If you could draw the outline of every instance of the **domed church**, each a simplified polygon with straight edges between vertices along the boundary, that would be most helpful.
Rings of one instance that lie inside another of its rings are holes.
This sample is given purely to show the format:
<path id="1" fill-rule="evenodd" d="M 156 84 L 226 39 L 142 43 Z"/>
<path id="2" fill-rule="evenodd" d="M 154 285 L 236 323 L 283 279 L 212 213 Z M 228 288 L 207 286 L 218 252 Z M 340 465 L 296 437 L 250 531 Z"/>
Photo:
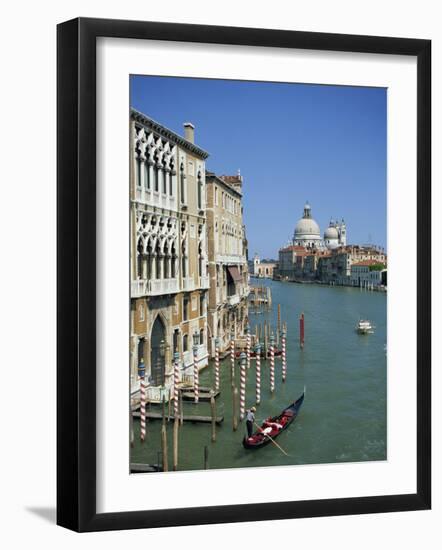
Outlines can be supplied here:
<path id="1" fill-rule="evenodd" d="M 346 226 L 343 219 L 339 222 L 330 219 L 329 227 L 325 230 L 323 239 L 321 239 L 321 234 L 319 225 L 313 218 L 310 204 L 307 201 L 304 207 L 303 217 L 296 224 L 293 237 L 293 245 L 320 250 L 332 249 L 346 245 Z"/>

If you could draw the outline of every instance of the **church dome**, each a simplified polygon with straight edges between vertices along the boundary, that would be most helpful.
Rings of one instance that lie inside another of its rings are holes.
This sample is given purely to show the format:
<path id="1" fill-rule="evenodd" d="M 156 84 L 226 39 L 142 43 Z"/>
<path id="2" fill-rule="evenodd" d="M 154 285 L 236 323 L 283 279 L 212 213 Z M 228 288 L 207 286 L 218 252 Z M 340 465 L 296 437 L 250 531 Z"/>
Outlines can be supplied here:
<path id="1" fill-rule="evenodd" d="M 324 233 L 324 239 L 331 240 L 337 240 L 339 237 L 337 229 L 335 227 L 331 226 L 326 229 Z"/>
<path id="2" fill-rule="evenodd" d="M 303 244 L 302 241 L 315 241 L 320 240 L 320 230 L 319 226 L 316 221 L 312 218 L 311 207 L 308 201 L 304 206 L 304 211 L 303 216 L 297 223 L 295 227 L 294 236 L 295 243 L 297 240 L 299 244 Z"/>
<path id="3" fill-rule="evenodd" d="M 295 233 L 294 231 L 295 238 L 300 238 L 305 235 L 312 236 L 316 236 L 320 239 L 320 229 L 316 221 L 312 218 L 301 218 L 297 223 L 295 229 Z"/>

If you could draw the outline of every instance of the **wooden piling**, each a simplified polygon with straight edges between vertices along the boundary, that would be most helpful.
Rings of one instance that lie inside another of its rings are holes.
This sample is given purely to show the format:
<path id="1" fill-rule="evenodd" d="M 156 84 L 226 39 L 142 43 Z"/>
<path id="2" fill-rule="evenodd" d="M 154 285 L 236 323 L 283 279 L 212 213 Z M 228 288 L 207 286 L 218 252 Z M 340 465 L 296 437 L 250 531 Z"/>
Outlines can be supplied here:
<path id="1" fill-rule="evenodd" d="M 236 431 L 238 427 L 238 423 L 237 404 L 238 390 L 235 385 L 233 385 L 232 390 L 232 400 L 233 416 L 232 421 L 233 427 L 233 431 Z"/>
<path id="2" fill-rule="evenodd" d="M 179 433 L 179 420 L 178 416 L 175 416 L 174 420 L 173 433 L 173 470 L 177 472 L 178 466 L 178 445 L 179 443 L 178 439 Z"/>
<path id="3" fill-rule="evenodd" d="M 212 424 L 212 431 L 211 438 L 212 442 L 216 442 L 216 403 L 213 390 L 212 392 L 211 390 L 210 404 L 211 408 Z"/>
<path id="4" fill-rule="evenodd" d="M 260 355 L 261 351 L 261 347 L 259 341 L 258 341 L 255 348 L 256 354 L 256 364 L 255 368 L 256 378 L 256 404 L 259 405 L 261 400 L 261 359 Z"/>
<path id="5" fill-rule="evenodd" d="M 183 402 L 183 394 L 182 389 L 179 393 L 180 407 L 180 425 L 182 426 L 184 421 Z"/>
<path id="6" fill-rule="evenodd" d="M 246 380 L 247 362 L 247 358 L 245 353 L 241 351 L 240 362 L 240 418 L 241 422 L 244 419 L 245 415 L 246 391 Z"/>
<path id="7" fill-rule="evenodd" d="M 134 425 L 133 418 L 132 407 L 130 403 L 130 444 L 133 449 L 134 445 Z"/>
<path id="8" fill-rule="evenodd" d="M 220 339 L 216 338 L 215 345 L 215 363 L 214 367 L 215 387 L 215 391 L 219 393 L 220 387 L 220 375 L 219 354 L 219 340 Z"/>
<path id="9" fill-rule="evenodd" d="M 235 347 L 234 334 L 232 333 L 230 344 L 230 353 L 231 373 L 231 381 L 232 389 L 235 383 Z"/>
<path id="10" fill-rule="evenodd" d="M 268 328 L 266 320 L 264 323 L 264 353 L 264 359 L 267 360 L 268 350 Z"/>
<path id="11" fill-rule="evenodd" d="M 162 420 L 161 437 L 162 451 L 163 471 L 166 472 L 168 471 L 168 459 L 167 436 L 166 418 L 165 409 L 165 399 L 163 394 L 162 407 Z"/>
<path id="12" fill-rule="evenodd" d="M 281 308 L 280 304 L 278 304 L 277 309 L 277 347 L 279 348 L 280 341 L 281 325 Z"/>
<path id="13" fill-rule="evenodd" d="M 272 333 L 270 340 L 270 371 L 269 369 L 270 377 L 270 391 L 272 394 L 275 390 L 275 371 L 274 350 L 274 345 L 275 341 Z"/>
<path id="14" fill-rule="evenodd" d="M 169 388 L 168 410 L 167 422 L 168 421 L 169 423 L 171 416 L 171 404 L 172 406 L 171 399 L 171 391 Z"/>

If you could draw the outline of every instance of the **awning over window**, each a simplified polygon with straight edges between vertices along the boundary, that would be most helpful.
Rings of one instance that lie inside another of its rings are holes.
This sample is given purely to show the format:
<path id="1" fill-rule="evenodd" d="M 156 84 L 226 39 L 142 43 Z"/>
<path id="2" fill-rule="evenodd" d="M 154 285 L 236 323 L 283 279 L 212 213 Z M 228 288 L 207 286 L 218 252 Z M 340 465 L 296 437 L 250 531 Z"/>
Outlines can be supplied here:
<path id="1" fill-rule="evenodd" d="M 235 282 L 242 282 L 242 278 L 241 274 L 240 274 L 237 266 L 227 266 L 227 268 L 232 278 Z"/>

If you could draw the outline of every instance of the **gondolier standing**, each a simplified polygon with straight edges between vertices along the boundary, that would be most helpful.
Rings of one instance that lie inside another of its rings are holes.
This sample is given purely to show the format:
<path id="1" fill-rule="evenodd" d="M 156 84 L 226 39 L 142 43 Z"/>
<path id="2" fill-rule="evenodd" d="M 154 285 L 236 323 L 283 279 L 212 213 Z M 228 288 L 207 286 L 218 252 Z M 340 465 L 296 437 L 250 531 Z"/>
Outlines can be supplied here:
<path id="1" fill-rule="evenodd" d="M 255 415 L 256 409 L 255 407 L 251 407 L 247 412 L 246 417 L 246 423 L 248 438 L 252 437 L 253 431 L 253 425 L 255 421 Z"/>

